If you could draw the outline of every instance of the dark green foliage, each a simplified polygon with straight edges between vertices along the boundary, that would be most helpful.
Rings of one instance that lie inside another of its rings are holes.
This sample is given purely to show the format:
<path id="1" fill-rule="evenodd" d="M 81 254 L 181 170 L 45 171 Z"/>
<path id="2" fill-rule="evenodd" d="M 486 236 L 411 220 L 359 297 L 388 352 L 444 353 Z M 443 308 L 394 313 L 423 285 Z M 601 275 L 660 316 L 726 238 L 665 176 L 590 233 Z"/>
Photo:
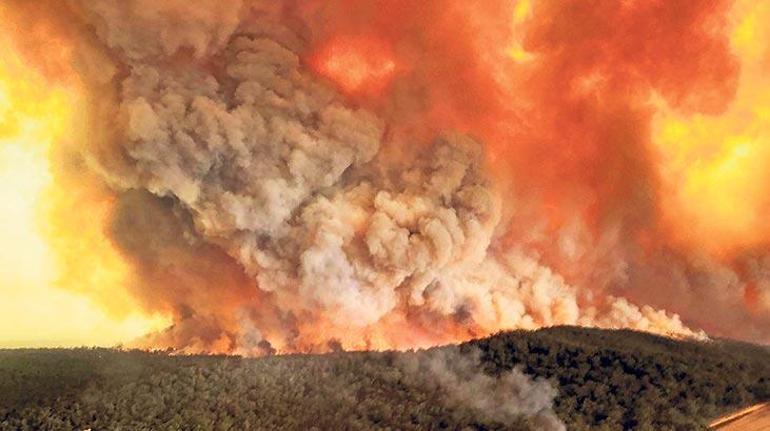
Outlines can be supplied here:
<path id="1" fill-rule="evenodd" d="M 164 354 L 135 351 L 124 352 L 106 349 L 75 349 L 71 350 L 24 350 L 0 352 L 0 429 L 59 430 L 85 429 L 166 430 L 191 429 L 208 430 L 279 429 L 425 429 L 436 428 L 503 429 L 503 424 L 480 420 L 474 412 L 447 404 L 439 390 L 416 376 L 406 374 L 398 363 L 399 353 L 341 353 L 326 355 L 294 355 L 253 359 L 219 356 L 168 356 Z M 528 429 L 524 420 L 513 425 L 513 429 Z"/>
<path id="2" fill-rule="evenodd" d="M 218 356 L 169 356 L 159 353 L 97 349 L 0 351 L 0 429 L 120 429 L 129 430 L 198 429 L 203 430 L 284 429 L 527 429 L 526 421 L 505 425 L 486 420 L 476 411 L 448 403 L 438 388 L 421 376 L 407 375 L 401 364 L 407 355 L 425 355 L 421 352 L 393 353 L 337 353 L 323 356 L 297 355 L 252 359 Z M 733 408 L 769 398 L 770 389 L 770 355 L 765 348 L 725 341 L 705 343 L 672 340 L 632 331 L 609 331 L 564 327 L 531 332 L 515 331 L 464 344 L 460 350 L 481 349 L 484 370 L 494 375 L 519 365 L 526 374 L 547 377 L 559 391 L 555 409 L 570 429 L 611 429 L 674 430 L 702 429 L 707 419 Z"/>
<path id="3" fill-rule="evenodd" d="M 770 348 L 724 340 L 705 342 L 676 340 L 628 330 L 613 331 L 570 327 L 560 327 L 532 332 L 515 331 L 472 342 L 466 345 L 481 348 L 488 372 L 496 373 L 506 370 L 517 364 L 524 364 L 523 371 L 528 374 L 548 378 L 559 392 L 554 409 L 571 430 L 592 429 L 614 429 L 677 430 L 704 429 L 710 419 L 738 407 L 770 399 Z"/>

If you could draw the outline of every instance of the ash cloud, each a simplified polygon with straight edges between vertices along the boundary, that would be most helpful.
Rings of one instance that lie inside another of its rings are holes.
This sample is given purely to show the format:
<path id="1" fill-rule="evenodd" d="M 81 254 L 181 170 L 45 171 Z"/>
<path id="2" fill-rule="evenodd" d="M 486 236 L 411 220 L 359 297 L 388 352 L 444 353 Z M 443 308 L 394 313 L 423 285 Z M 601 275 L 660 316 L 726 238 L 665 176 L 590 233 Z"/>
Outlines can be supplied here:
<path id="1" fill-rule="evenodd" d="M 99 0 L 69 2 L 69 14 L 82 23 L 78 31 L 78 67 L 90 101 L 88 140 L 77 151 L 111 189 L 116 202 L 108 232 L 135 272 L 130 288 L 148 310 L 172 313 L 175 326 L 141 341 L 145 345 L 191 350 L 250 353 L 328 350 L 330 341 L 344 349 L 421 347 L 471 338 L 507 329 L 569 324 L 627 327 L 684 336 L 703 336 L 675 315 L 658 309 L 678 304 L 662 295 L 655 299 L 640 293 L 651 275 L 641 276 L 647 261 L 635 239 L 653 228 L 655 208 L 648 191 L 655 187 L 645 147 L 646 115 L 634 96 L 639 83 L 592 81 L 597 97 L 575 90 L 580 77 L 605 72 L 564 57 L 564 42 L 542 21 L 533 29 L 533 51 L 549 60 L 526 67 L 517 77 L 534 85 L 498 89 L 504 67 L 491 67 L 477 48 L 509 30 L 483 23 L 510 10 L 501 2 L 486 10 L 468 5 L 470 21 L 459 3 L 426 2 L 424 15 L 402 2 L 393 2 L 379 19 L 364 13 L 356 20 L 341 13 L 348 2 L 310 3 L 240 1 L 166 2 Z M 355 32 L 368 27 L 393 44 L 395 54 L 415 64 L 376 101 L 344 96 L 309 67 L 306 56 L 337 31 Z M 668 67 L 660 70 L 636 57 L 627 65 L 613 44 L 599 54 L 634 77 L 649 71 L 665 88 Z M 591 52 L 597 42 L 586 35 L 575 44 L 583 52 Z M 479 34 L 460 40 L 448 24 L 459 21 L 465 33 Z M 670 87 L 670 97 L 687 106 L 693 101 Z M 434 32 L 422 31 L 434 16 L 440 16 Z M 605 5 L 607 15 L 626 13 Z M 574 212 L 578 221 L 567 220 L 565 212 Z M 624 151 L 609 151 L 622 140 Z M 695 12 L 681 19 L 702 20 Z"/>

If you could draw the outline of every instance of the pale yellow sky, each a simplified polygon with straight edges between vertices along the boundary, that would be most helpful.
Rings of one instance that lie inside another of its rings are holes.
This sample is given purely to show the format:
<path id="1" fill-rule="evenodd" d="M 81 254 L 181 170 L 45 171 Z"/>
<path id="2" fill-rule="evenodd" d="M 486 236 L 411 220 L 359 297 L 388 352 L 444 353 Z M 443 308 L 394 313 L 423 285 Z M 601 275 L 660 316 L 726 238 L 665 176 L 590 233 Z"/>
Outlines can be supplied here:
<path id="1" fill-rule="evenodd" d="M 0 347 L 43 346 L 107 346 L 129 341 L 149 331 L 159 329 L 168 323 L 160 316 L 150 317 L 139 312 L 134 304 L 121 304 L 126 311 L 121 318 L 112 317 L 88 298 L 77 292 L 79 280 L 68 280 L 69 291 L 58 287 L 62 271 L 70 268 L 63 268 L 52 247 L 41 233 L 54 215 L 41 216 L 42 202 L 52 183 L 49 156 L 50 150 L 62 136 L 72 136 L 72 114 L 76 100 L 65 89 L 54 86 L 30 69 L 18 56 L 14 56 L 11 46 L 0 31 L 0 110 Z M 98 227 L 79 226 L 78 232 L 65 232 L 75 238 L 84 238 L 80 242 L 95 255 L 102 255 L 113 250 L 104 250 L 105 245 L 92 238 L 101 234 Z M 93 256 L 82 256 L 88 262 L 76 269 L 89 268 L 94 273 L 111 270 Z M 82 273 L 84 284 L 95 278 L 104 290 L 122 288 Z M 115 289 L 116 299 L 127 303 L 131 297 Z M 56 193 L 69 193 L 66 189 L 60 189 Z M 101 249 L 93 245 L 103 244 Z"/>
<path id="2" fill-rule="evenodd" d="M 54 255 L 38 231 L 35 217 L 39 196 L 50 179 L 41 148 L 31 148 L 9 140 L 0 138 L 0 255 L 0 347 L 20 347 L 100 345 L 107 346 L 128 341 L 154 328 L 163 327 L 163 318 L 152 319 L 138 314 L 130 314 L 125 319 L 117 320 L 108 316 L 87 298 L 55 287 L 57 274 Z"/>

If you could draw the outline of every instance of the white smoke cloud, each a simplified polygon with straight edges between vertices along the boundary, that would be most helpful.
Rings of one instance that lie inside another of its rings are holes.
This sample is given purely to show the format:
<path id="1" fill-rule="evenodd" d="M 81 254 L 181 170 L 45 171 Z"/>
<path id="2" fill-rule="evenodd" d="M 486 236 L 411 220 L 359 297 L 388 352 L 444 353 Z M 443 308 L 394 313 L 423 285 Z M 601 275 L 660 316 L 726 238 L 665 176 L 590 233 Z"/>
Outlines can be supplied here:
<path id="1" fill-rule="evenodd" d="M 403 358 L 401 363 L 404 370 L 420 381 L 424 380 L 426 387 L 434 386 L 449 403 L 474 410 L 483 415 L 484 419 L 509 424 L 524 417 L 533 422 L 537 429 L 545 431 L 562 431 L 566 429 L 564 425 L 553 411 L 553 401 L 558 393 L 547 380 L 539 379 L 532 379 L 517 368 L 507 371 L 496 377 L 486 374 L 483 370 L 478 350 L 463 354 L 456 349 L 445 348 L 423 352 L 419 355 L 410 355 Z"/>
<path id="2" fill-rule="evenodd" d="M 306 70 L 300 57 L 303 40 L 281 22 L 279 7 L 268 3 L 227 0 L 196 3 L 101 0 L 79 3 L 113 61 L 115 98 L 93 95 L 115 105 L 97 114 L 92 127 L 114 130 L 109 151 L 93 151 L 105 180 L 119 192 L 136 188 L 170 200 L 190 216 L 198 239 L 220 248 L 238 262 L 282 317 L 271 324 L 301 320 L 329 325 L 325 337 L 335 338 L 351 329 L 374 327 L 393 314 L 424 315 L 458 322 L 468 328 L 467 334 L 484 334 L 506 329 L 574 323 L 692 334 L 675 316 L 613 298 L 582 304 L 581 292 L 541 262 L 537 255 L 524 248 L 503 249 L 496 239 L 502 215 L 501 197 L 485 173 L 483 147 L 468 136 L 447 132 L 429 145 L 417 141 L 400 158 L 386 157 L 382 149 L 395 144 L 387 139 L 386 124 L 370 112 L 347 105 L 341 96 Z M 287 345 L 296 334 L 296 325 L 287 325 L 280 340 L 268 340 L 279 330 L 258 326 L 263 323 L 243 324 L 229 345 L 248 349 L 263 341 Z M 582 244 L 561 242 L 566 257 L 582 255 Z M 101 93 L 104 77 L 85 79 L 94 93 Z"/>

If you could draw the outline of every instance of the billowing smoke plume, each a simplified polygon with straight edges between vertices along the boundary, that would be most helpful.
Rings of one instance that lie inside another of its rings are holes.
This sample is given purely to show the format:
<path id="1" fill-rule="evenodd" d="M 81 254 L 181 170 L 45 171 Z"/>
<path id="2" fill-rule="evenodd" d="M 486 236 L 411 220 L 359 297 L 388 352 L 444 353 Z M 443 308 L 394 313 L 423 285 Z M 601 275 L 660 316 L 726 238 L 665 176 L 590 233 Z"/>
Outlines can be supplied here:
<path id="1" fill-rule="evenodd" d="M 450 404 L 471 409 L 483 415 L 484 419 L 505 424 L 509 424 L 524 417 L 532 421 L 535 429 L 546 431 L 564 431 L 566 428 L 553 410 L 553 401 L 557 392 L 548 381 L 541 379 L 533 380 L 517 368 L 505 372 L 498 377 L 490 376 L 483 372 L 479 358 L 481 353 L 477 350 L 461 354 L 458 349 L 428 350 L 421 355 L 407 356 L 402 358 L 402 366 L 406 373 L 423 384 L 427 389 L 433 387 L 445 396 Z"/>
<path id="2" fill-rule="evenodd" d="M 654 99 L 681 113 L 720 113 L 735 93 L 738 67 L 727 46 L 727 3 L 610 1 L 589 5 L 583 2 L 347 1 L 270 2 L 239 0 L 214 1 L 74 0 L 55 6 L 52 20 L 75 48 L 73 61 L 88 101 L 86 136 L 62 150 L 63 178 L 75 178 L 85 168 L 113 203 L 105 230 L 133 270 L 126 286 L 147 310 L 172 314 L 174 326 L 141 342 L 149 346 L 259 354 L 283 351 L 426 346 L 484 335 L 505 329 L 574 324 L 633 328 L 676 335 L 701 336 L 700 330 L 761 340 L 768 327 L 770 272 L 761 246 L 732 259 L 684 247 L 658 206 L 666 185 L 655 168 L 659 155 L 651 143 Z M 21 13 L 47 14 L 20 4 Z"/>

